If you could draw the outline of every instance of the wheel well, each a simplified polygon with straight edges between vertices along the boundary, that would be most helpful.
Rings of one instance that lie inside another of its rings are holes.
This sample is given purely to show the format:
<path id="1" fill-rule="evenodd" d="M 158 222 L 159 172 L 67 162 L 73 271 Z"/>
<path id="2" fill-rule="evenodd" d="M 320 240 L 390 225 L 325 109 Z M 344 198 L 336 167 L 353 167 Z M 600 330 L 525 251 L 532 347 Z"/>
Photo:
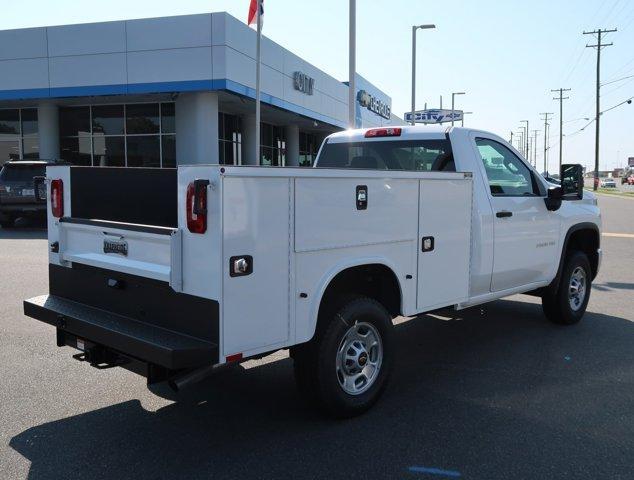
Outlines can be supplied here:
<path id="1" fill-rule="evenodd" d="M 570 234 L 566 247 L 566 255 L 572 251 L 581 251 L 585 253 L 589 260 L 592 272 L 592 279 L 594 279 L 597 273 L 598 267 L 598 251 L 600 244 L 599 232 L 593 228 L 584 228 L 575 231 Z"/>
<path id="2" fill-rule="evenodd" d="M 350 294 L 363 295 L 374 299 L 383 305 L 393 318 L 401 313 L 401 293 L 399 284 L 396 276 L 390 268 L 381 264 L 369 264 L 349 268 L 340 272 L 331 280 L 322 297 L 319 308 L 319 317 L 330 306 L 335 306 L 336 298 Z"/>

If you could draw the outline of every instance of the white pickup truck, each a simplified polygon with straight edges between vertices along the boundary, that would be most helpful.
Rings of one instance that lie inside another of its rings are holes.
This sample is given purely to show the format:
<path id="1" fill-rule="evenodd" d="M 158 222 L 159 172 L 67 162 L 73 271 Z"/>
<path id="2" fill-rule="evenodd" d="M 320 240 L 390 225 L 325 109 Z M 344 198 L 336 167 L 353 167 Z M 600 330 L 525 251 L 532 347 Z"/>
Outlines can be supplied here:
<path id="1" fill-rule="evenodd" d="M 149 386 L 166 381 L 176 390 L 204 377 L 221 365 L 259 357 L 280 349 L 290 349 L 298 385 L 307 397 L 335 416 L 352 416 L 369 408 L 384 390 L 397 348 L 393 339 L 392 319 L 449 307 L 461 309 L 519 293 L 542 296 L 544 315 L 557 324 L 574 324 L 583 316 L 601 262 L 600 214 L 595 197 L 582 191 L 581 166 L 565 165 L 561 170 L 562 186 L 549 185 L 514 148 L 494 134 L 463 128 L 406 127 L 346 131 L 331 135 L 323 143 L 314 168 L 275 168 L 195 165 L 166 170 L 51 166 L 47 167 L 50 294 L 24 301 L 25 314 L 57 327 L 57 344 L 80 350 L 74 357 L 99 368 L 120 366 L 146 376 Z"/>

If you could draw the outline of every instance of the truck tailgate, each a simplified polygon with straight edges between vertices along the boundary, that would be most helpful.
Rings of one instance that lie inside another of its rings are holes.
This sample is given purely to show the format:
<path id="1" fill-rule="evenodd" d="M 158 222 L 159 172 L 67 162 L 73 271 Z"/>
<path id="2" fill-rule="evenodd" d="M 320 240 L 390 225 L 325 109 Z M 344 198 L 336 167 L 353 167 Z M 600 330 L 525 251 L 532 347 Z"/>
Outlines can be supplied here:
<path id="1" fill-rule="evenodd" d="M 150 226 L 108 221 L 72 218 L 60 218 L 59 226 L 60 230 L 58 251 L 62 265 L 69 263 L 76 263 L 167 282 L 176 291 L 182 291 L 181 248 L 181 235 L 179 229 L 170 227 Z"/>

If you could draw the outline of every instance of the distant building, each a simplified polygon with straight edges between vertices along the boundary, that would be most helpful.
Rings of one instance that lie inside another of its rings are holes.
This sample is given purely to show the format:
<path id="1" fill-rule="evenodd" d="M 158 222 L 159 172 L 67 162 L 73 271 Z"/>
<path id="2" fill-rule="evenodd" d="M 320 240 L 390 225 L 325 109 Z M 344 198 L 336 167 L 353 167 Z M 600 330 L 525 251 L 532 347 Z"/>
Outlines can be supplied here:
<path id="1" fill-rule="evenodd" d="M 182 16 L 0 31 L 0 166 L 7 160 L 30 159 L 65 160 L 77 165 L 143 167 L 169 167 L 193 163 L 279 166 L 292 165 L 311 166 L 323 137 L 348 126 L 348 85 L 265 37 L 262 41 L 260 152 L 256 152 L 255 93 L 255 31 L 235 18 L 223 12 Z M 357 74 L 355 98 L 356 126 L 370 127 L 405 123 L 391 113 L 391 97 Z M 301 49 L 302 38 L 294 45 Z"/>

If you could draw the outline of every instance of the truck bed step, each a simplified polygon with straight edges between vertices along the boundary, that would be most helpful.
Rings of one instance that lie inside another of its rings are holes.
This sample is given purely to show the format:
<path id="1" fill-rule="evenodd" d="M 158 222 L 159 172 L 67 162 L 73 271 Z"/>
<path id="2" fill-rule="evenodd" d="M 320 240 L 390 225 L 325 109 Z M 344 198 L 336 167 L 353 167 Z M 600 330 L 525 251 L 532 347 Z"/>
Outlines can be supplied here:
<path id="1" fill-rule="evenodd" d="M 24 301 L 24 311 L 26 315 L 47 323 L 72 334 L 135 357 L 143 361 L 159 365 L 169 369 L 192 368 L 211 364 L 218 354 L 218 348 L 216 344 L 139 321 L 135 319 L 109 312 L 53 295 L 42 295 Z"/>

